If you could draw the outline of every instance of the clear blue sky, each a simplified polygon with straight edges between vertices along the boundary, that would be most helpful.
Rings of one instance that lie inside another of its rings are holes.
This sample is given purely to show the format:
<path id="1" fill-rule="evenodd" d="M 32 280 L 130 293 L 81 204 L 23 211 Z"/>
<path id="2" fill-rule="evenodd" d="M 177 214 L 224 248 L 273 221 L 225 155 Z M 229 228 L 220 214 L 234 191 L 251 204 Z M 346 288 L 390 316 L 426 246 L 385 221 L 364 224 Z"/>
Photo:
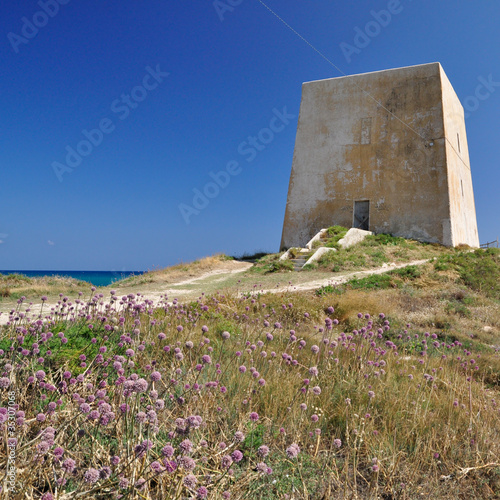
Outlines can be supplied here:
<path id="1" fill-rule="evenodd" d="M 342 75 L 256 0 L 214 0 L 153 1 L 41 0 L 2 1 L 0 13 L 0 269 L 109 270 L 148 270 L 222 251 L 232 255 L 259 250 L 277 251 L 280 241 L 303 82 Z M 500 237 L 498 190 L 500 183 L 500 42 L 500 3 L 496 0 L 472 1 L 362 0 L 265 0 L 284 20 L 347 74 L 440 61 L 463 104 L 468 98 L 469 116 L 466 120 L 480 239 L 483 243 Z M 370 44 L 345 57 L 341 43 L 353 45 L 357 27 L 363 32 L 376 12 L 389 9 L 395 13 L 368 26 Z M 207 189 L 212 199 L 193 199 L 196 189 L 203 191 L 212 180 L 210 173 L 231 170 L 217 179 L 224 187 Z M 271 124 L 273 116 L 274 138 L 264 132 L 253 146 L 249 140 Z M 483 101 L 474 97 L 481 78 L 489 82 L 490 91 L 480 91 Z M 67 170 L 67 146 L 87 156 L 68 158 L 75 168 Z M 197 211 L 181 215 L 181 203 Z M 85 129 L 95 144 L 83 142 Z M 50 15 L 41 14 L 43 4 Z"/>

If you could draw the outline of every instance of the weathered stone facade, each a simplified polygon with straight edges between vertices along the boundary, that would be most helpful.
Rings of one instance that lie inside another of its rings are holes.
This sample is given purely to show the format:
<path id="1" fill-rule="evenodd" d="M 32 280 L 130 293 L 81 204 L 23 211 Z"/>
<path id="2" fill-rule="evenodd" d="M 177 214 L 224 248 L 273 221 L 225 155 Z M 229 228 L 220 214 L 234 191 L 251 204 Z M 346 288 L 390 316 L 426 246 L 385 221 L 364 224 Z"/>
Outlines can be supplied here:
<path id="1" fill-rule="evenodd" d="M 303 245 L 322 228 L 337 224 L 452 246 L 466 244 L 476 248 L 479 244 L 463 108 L 440 63 L 422 65 L 311 82 L 303 84 L 301 106 L 281 244 L 282 249 Z"/>

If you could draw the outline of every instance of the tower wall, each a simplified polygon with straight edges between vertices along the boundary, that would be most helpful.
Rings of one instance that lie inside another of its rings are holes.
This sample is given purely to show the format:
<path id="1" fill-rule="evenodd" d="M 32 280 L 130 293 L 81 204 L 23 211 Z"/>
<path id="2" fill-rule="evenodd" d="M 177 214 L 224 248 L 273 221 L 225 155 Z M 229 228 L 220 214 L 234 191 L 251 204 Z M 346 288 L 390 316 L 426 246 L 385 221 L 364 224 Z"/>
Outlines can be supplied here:
<path id="1" fill-rule="evenodd" d="M 281 243 L 281 248 L 304 245 L 319 229 L 337 224 L 349 227 L 355 226 L 356 201 L 369 201 L 369 230 L 449 245 L 478 241 L 475 216 L 469 208 L 473 200 L 470 170 L 462 171 L 457 159 L 452 158 L 446 130 L 458 129 L 463 136 L 463 161 L 468 164 L 467 144 L 461 106 L 438 63 L 311 82 L 303 84 L 301 105 Z M 458 205 L 455 194 L 457 178 L 464 187 L 464 199 Z M 465 205 L 469 213 L 458 219 L 458 214 Z M 471 240 L 469 236 L 476 230 L 476 240 Z"/>

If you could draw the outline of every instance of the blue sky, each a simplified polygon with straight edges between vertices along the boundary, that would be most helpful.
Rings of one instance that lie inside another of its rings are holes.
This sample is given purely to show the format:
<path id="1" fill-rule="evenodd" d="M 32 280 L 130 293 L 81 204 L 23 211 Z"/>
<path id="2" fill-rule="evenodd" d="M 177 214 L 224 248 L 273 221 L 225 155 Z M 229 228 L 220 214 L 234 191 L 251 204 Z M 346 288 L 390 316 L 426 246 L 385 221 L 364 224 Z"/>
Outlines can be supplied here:
<path id="1" fill-rule="evenodd" d="M 148 270 L 216 253 L 240 254 L 259 250 L 277 251 L 280 241 L 303 82 L 342 75 L 256 0 L 111 1 L 84 0 L 20 0 L 0 5 L 0 269 L 109 270 Z M 468 111 L 467 126 L 480 241 L 491 241 L 500 236 L 498 200 L 500 136 L 500 4 L 496 1 L 342 0 L 265 0 L 266 4 L 346 74 L 352 74 L 439 61 Z M 346 57 L 341 44 L 354 45 L 354 37 L 384 9 L 394 12 L 378 29 L 372 22 L 369 44 Z M 476 99 L 478 84 L 489 81 L 488 98 Z M 275 133 L 259 135 L 263 142 L 251 140 L 272 123 Z M 195 197 L 211 183 L 208 192 L 211 198 Z"/>

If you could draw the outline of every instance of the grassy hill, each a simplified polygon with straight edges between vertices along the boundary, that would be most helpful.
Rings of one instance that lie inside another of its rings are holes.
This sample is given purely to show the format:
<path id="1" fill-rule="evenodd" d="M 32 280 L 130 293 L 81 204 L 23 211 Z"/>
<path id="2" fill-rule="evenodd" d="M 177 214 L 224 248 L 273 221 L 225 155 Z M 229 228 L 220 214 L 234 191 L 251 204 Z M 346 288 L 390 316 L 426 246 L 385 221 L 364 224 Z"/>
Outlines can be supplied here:
<path id="1" fill-rule="evenodd" d="M 311 270 L 292 273 L 271 265 L 280 254 L 263 256 L 249 270 L 229 274 L 238 265 L 221 256 L 133 278 L 107 289 L 86 292 L 80 304 L 68 299 L 43 314 L 46 321 L 37 323 L 21 316 L 26 301 L 16 304 L 18 321 L 0 328 L 0 388 L 3 426 L 0 465 L 6 470 L 8 450 L 15 450 L 17 490 L 31 498 L 172 498 L 249 499 L 408 498 L 500 498 L 500 251 L 451 249 L 377 235 Z M 153 305 L 147 293 L 180 283 L 187 292 L 184 300 L 164 297 Z M 354 277 L 335 284 L 341 274 L 383 265 L 388 264 L 387 273 Z M 391 269 L 390 263 L 429 258 L 427 264 Z M 330 283 L 303 291 L 293 289 L 320 278 L 331 278 Z M 223 267 L 228 274 L 205 275 Z"/>

